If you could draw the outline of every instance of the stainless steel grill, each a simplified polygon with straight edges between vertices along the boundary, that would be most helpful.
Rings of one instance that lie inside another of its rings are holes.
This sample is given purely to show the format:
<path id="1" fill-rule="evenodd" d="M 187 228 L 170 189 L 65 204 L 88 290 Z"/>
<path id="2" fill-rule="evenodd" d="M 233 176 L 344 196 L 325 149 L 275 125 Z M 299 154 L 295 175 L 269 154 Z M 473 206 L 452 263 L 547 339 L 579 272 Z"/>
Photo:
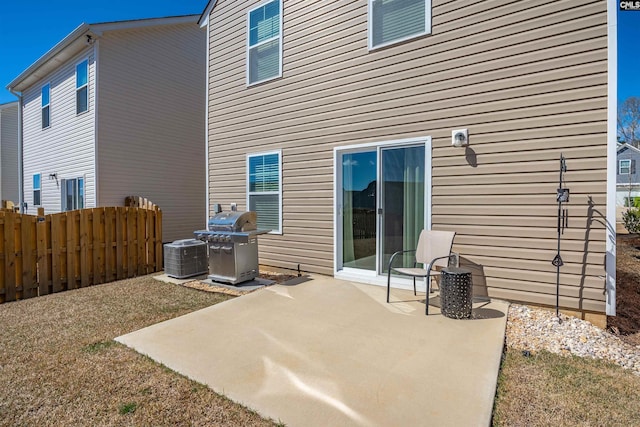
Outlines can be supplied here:
<path id="1" fill-rule="evenodd" d="M 258 230 L 256 225 L 257 217 L 256 212 L 221 212 L 208 219 L 208 230 L 200 230 L 193 233 L 200 240 L 207 242 L 208 250 L 209 278 L 215 281 L 233 284 L 237 284 L 253 279 L 258 276 L 258 248 L 257 235 L 269 233 L 269 230 Z"/>

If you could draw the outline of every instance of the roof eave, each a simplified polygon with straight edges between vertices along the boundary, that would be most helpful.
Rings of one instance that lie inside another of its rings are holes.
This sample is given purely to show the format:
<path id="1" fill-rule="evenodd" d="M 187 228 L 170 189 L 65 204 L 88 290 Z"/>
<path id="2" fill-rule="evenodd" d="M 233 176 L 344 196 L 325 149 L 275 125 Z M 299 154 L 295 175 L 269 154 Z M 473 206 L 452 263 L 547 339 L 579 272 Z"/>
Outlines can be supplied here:
<path id="1" fill-rule="evenodd" d="M 0 104 L 0 111 L 2 110 L 16 106 L 18 106 L 19 102 L 17 101 L 11 101 L 6 103 Z"/>
<path id="2" fill-rule="evenodd" d="M 28 77 L 29 77 L 41 67 L 69 46 L 76 40 L 90 30 L 89 24 L 83 23 L 73 31 L 42 56 L 32 64 L 5 87 L 12 92 L 21 92 L 30 85 L 22 85 Z"/>
<path id="3" fill-rule="evenodd" d="M 53 62 L 57 56 L 69 49 L 75 44 L 73 51 L 68 52 L 70 56 L 74 55 L 86 47 L 86 41 L 81 38 L 87 35 L 91 35 L 97 37 L 101 36 L 103 32 L 132 29 L 153 26 L 169 25 L 192 24 L 197 24 L 199 15 L 187 15 L 181 16 L 122 21 L 102 23 L 90 24 L 83 23 L 32 64 L 10 83 L 5 87 L 13 93 L 22 92 L 29 87 L 59 66 L 63 61 Z"/>
<path id="4" fill-rule="evenodd" d="M 210 13 L 215 7 L 217 3 L 217 0 L 209 0 L 209 1 L 200 17 L 198 21 L 198 25 L 200 25 L 200 27 L 204 27 L 208 25 Z"/>

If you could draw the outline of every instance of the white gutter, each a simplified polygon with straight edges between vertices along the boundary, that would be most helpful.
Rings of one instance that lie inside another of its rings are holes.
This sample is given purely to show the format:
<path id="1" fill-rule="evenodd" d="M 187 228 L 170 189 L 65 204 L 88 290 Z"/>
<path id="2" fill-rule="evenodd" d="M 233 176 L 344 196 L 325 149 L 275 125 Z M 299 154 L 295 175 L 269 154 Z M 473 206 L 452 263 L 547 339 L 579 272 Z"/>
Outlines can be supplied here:
<path id="1" fill-rule="evenodd" d="M 607 75 L 607 85 L 608 89 L 607 106 L 608 115 L 607 120 L 607 187 L 606 220 L 606 258 L 605 262 L 606 278 L 605 286 L 606 300 L 606 315 L 616 316 L 616 188 L 617 166 L 617 59 L 617 2 L 607 1 L 608 58 Z"/>
<path id="2" fill-rule="evenodd" d="M 15 92 L 14 90 L 10 89 L 11 93 L 18 98 L 18 168 L 18 182 L 19 204 L 20 212 L 25 214 L 24 205 L 24 187 L 23 164 L 23 100 L 22 93 Z"/>

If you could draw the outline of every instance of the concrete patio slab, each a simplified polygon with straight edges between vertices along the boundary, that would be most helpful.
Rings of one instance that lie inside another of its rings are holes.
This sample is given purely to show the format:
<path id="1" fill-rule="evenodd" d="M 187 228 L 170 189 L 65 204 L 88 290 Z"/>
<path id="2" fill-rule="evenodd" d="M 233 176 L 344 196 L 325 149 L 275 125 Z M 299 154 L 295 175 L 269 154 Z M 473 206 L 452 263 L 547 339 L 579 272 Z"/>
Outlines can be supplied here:
<path id="1" fill-rule="evenodd" d="M 485 426 L 490 424 L 493 403 L 506 323 L 507 302 L 497 301 L 474 304 L 474 318 L 470 320 L 454 320 L 443 316 L 432 306 L 429 317 L 424 315 L 424 302 L 408 291 L 392 290 L 392 304 L 385 304 L 385 288 L 348 282 L 316 275 L 306 282 L 291 286 L 277 285 L 165 322 L 120 337 L 116 340 L 190 378 L 206 384 L 214 390 L 288 426 L 417 426 L 421 425 L 454 426 Z"/>

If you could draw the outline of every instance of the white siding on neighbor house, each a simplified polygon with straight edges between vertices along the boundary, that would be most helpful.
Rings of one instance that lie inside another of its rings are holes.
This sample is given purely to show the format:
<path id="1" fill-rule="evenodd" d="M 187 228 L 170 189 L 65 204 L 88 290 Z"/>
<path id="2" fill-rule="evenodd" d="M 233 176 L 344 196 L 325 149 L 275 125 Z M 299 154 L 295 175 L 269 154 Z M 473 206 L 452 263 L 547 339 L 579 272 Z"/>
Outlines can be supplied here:
<path id="1" fill-rule="evenodd" d="M 19 200 L 18 187 L 18 110 L 18 103 L 7 106 L 0 106 L 0 174 L 0 199 L 7 200 L 13 201 L 17 206 Z"/>
<path id="2" fill-rule="evenodd" d="M 188 24 L 153 27 L 104 33 L 99 42 L 98 150 L 99 206 L 122 205 L 126 196 L 133 195 L 146 197 L 159 206 L 163 213 L 163 241 L 193 237 L 193 231 L 204 228 L 205 194 L 205 68 L 206 32 L 194 23 Z"/>
<path id="3" fill-rule="evenodd" d="M 42 174 L 42 183 L 41 200 L 46 213 L 54 213 L 61 211 L 61 190 L 60 185 L 62 179 L 83 177 L 85 184 L 85 207 L 95 207 L 95 152 L 94 148 L 95 136 L 94 127 L 95 107 L 95 51 L 90 47 L 23 92 L 24 105 L 23 110 L 24 200 L 28 205 L 28 213 L 32 214 L 36 212 L 33 202 L 33 174 Z M 76 65 L 85 59 L 89 59 L 89 111 L 76 115 Z M 42 130 L 41 113 L 41 87 L 50 83 L 50 127 Z M 56 174 L 58 179 L 50 178 L 50 174 Z"/>

